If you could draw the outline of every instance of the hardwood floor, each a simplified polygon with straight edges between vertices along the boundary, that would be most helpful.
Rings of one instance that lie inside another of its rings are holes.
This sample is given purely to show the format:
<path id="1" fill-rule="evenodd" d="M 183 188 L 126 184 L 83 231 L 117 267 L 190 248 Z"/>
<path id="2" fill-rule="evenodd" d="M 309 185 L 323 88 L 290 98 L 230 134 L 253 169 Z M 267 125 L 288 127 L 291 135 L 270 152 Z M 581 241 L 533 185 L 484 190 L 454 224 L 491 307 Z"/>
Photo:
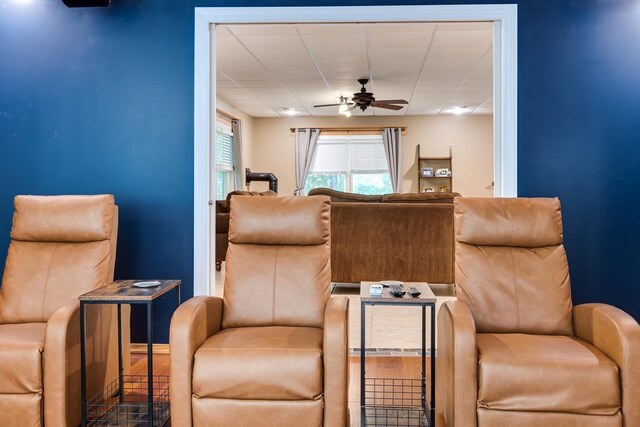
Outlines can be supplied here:
<path id="1" fill-rule="evenodd" d="M 373 356 L 366 359 L 367 378 L 406 379 L 420 379 L 421 359 L 417 357 L 387 356 Z M 350 371 L 349 406 L 351 417 L 351 426 L 360 426 L 360 357 L 349 357 Z M 131 354 L 131 375 L 146 375 L 147 369 L 147 363 L 146 354 L 135 353 Z M 154 354 L 154 375 L 169 375 L 169 356 L 165 354 Z M 381 386 L 374 386 L 377 392 L 376 399 L 387 398 L 389 395 L 396 399 L 401 399 L 396 389 L 396 393 L 384 392 Z M 400 389 L 407 393 L 407 388 L 412 387 L 406 383 L 400 385 Z M 429 377 L 429 358 L 427 358 L 427 377 Z"/>

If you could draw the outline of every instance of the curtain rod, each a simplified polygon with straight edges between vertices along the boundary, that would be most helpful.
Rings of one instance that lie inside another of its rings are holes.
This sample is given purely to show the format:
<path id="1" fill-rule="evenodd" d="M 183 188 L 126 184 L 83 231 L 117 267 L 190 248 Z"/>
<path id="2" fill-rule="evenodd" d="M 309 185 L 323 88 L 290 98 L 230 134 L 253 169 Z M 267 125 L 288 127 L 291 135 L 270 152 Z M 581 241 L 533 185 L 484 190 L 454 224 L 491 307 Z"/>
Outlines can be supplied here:
<path id="1" fill-rule="evenodd" d="M 319 129 L 321 132 L 330 133 L 363 133 L 382 132 L 385 128 L 392 127 L 399 127 L 397 126 L 389 126 L 385 127 L 311 127 L 315 129 Z M 407 126 L 400 126 L 401 132 L 403 136 L 407 133 Z M 291 135 L 295 135 L 296 128 L 290 128 Z"/>

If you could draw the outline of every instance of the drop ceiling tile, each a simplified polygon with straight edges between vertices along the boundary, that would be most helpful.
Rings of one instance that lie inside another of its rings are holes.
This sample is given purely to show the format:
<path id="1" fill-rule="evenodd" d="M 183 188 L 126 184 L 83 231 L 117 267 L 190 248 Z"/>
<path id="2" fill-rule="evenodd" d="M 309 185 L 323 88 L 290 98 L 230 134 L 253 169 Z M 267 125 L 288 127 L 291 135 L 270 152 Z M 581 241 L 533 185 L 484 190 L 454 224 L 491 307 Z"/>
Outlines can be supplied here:
<path id="1" fill-rule="evenodd" d="M 365 29 L 365 26 L 361 24 L 301 24 L 296 27 L 301 35 L 327 34 L 343 34 L 364 33 Z"/>
<path id="2" fill-rule="evenodd" d="M 414 32 L 430 32 L 434 30 L 437 24 L 429 23 L 375 23 L 373 24 L 367 24 L 367 31 L 371 33 L 391 33 Z"/>
<path id="3" fill-rule="evenodd" d="M 493 30 L 478 30 L 456 31 L 442 31 L 436 30 L 434 37 L 432 47 L 454 47 L 477 46 L 484 46 L 488 47 L 492 45 L 493 37 Z"/>
<path id="4" fill-rule="evenodd" d="M 434 115 L 440 114 L 439 113 L 441 109 L 440 107 L 427 108 L 425 107 L 426 108 L 421 108 L 409 109 L 406 115 L 413 116 Z"/>
<path id="5" fill-rule="evenodd" d="M 238 36 L 255 36 L 278 35 L 295 35 L 296 31 L 295 26 L 291 25 L 253 24 L 248 25 L 237 25 L 217 26 L 220 27 L 224 27 L 230 30 L 234 34 Z"/>
<path id="6" fill-rule="evenodd" d="M 225 80 L 217 79 L 216 84 L 217 89 L 224 88 L 236 88 L 240 87 L 240 85 L 233 81 L 229 80 Z"/>
<path id="7" fill-rule="evenodd" d="M 320 78 L 316 78 L 314 79 L 307 79 L 301 80 L 291 79 L 284 82 L 283 83 L 286 87 L 290 89 L 309 90 L 314 89 L 327 88 L 325 81 Z"/>
<path id="8" fill-rule="evenodd" d="M 479 30 L 493 30 L 493 22 L 480 22 L 456 22 L 442 23 L 438 23 L 438 31 L 456 31 Z"/>
<path id="9" fill-rule="evenodd" d="M 331 50 L 323 50 L 313 51 L 311 55 L 313 59 L 317 62 L 340 61 L 360 61 L 366 63 L 367 59 L 367 51 L 364 49 L 335 49 Z"/>
<path id="10" fill-rule="evenodd" d="M 332 33 L 324 34 L 307 34 L 302 36 L 303 39 L 306 45 L 311 52 L 320 51 L 339 49 L 343 50 L 348 49 L 358 49 L 362 50 L 366 49 L 366 40 L 364 32 L 358 33 L 348 34 L 349 35 Z"/>
<path id="11" fill-rule="evenodd" d="M 373 109 L 376 116 L 402 116 L 406 115 L 407 111 L 406 107 L 401 110 L 390 110 L 378 108 Z"/>
<path id="12" fill-rule="evenodd" d="M 428 59 L 453 60 L 469 59 L 480 60 L 487 51 L 487 46 L 464 46 L 462 47 L 432 47 L 428 54 Z"/>
<path id="13" fill-rule="evenodd" d="M 229 31 L 227 26 L 221 25 L 217 25 L 216 28 L 216 37 L 229 37 L 233 35 L 229 32 Z"/>
<path id="14" fill-rule="evenodd" d="M 360 76 L 368 76 L 369 72 L 368 67 L 366 62 L 355 60 L 357 61 L 343 61 L 319 62 L 316 64 L 326 79 L 347 79 L 351 78 L 355 79 Z"/>
<path id="15" fill-rule="evenodd" d="M 254 67 L 235 68 L 225 69 L 225 73 L 231 76 L 239 81 L 246 80 L 261 80 L 266 77 L 270 77 L 271 73 L 259 64 Z"/>
<path id="16" fill-rule="evenodd" d="M 290 61 L 295 62 L 301 62 L 310 60 L 309 56 L 306 50 L 302 48 L 303 49 L 269 50 L 252 50 L 253 55 L 260 61 L 265 64 L 268 64 L 274 62 L 286 62 Z"/>
<path id="17" fill-rule="evenodd" d="M 418 48 L 427 49 L 432 35 L 432 31 L 426 32 L 400 32 L 396 33 L 380 32 L 368 33 L 369 49 L 397 49 Z"/>
<path id="18" fill-rule="evenodd" d="M 248 91 L 253 94 L 257 97 L 263 96 L 280 95 L 289 95 L 290 93 L 286 88 L 282 87 L 256 87 L 254 88 L 247 88 Z"/>
<path id="19" fill-rule="evenodd" d="M 216 90 L 218 94 L 223 95 L 237 95 L 248 94 L 249 92 L 244 88 L 237 86 L 216 86 Z"/>
<path id="20" fill-rule="evenodd" d="M 295 33 L 291 35 L 263 35 L 241 36 L 239 38 L 242 43 L 252 52 L 257 52 L 267 50 L 273 50 L 275 49 L 283 51 L 301 49 L 299 50 L 304 50 L 304 46 L 299 36 Z"/>
<path id="21" fill-rule="evenodd" d="M 437 60 L 427 59 L 422 70 L 421 80 L 431 77 L 445 77 L 449 78 L 456 77 L 467 77 L 476 65 L 477 61 L 464 59 L 462 60 Z"/>
<path id="22" fill-rule="evenodd" d="M 241 86 L 247 88 L 275 88 L 282 87 L 282 83 L 277 80 L 239 80 L 235 82 Z"/>

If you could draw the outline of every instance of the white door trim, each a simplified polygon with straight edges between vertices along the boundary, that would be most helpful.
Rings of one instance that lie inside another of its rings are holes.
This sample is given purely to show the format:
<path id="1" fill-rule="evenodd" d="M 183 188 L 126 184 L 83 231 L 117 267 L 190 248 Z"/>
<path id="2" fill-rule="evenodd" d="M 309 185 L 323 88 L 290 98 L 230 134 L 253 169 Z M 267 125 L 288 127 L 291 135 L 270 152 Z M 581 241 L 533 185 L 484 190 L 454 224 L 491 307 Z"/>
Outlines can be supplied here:
<path id="1" fill-rule="evenodd" d="M 517 197 L 517 4 L 499 5 L 436 5 L 414 6 L 357 6 L 335 7 L 222 7 L 195 7 L 194 94 L 194 295 L 210 295 L 215 237 L 215 173 L 211 174 L 211 165 L 215 164 L 214 151 L 210 149 L 214 130 L 212 126 L 211 115 L 216 109 L 216 96 L 215 31 L 210 30 L 217 24 L 353 22 L 477 21 L 494 21 L 494 175 L 496 196 Z"/>

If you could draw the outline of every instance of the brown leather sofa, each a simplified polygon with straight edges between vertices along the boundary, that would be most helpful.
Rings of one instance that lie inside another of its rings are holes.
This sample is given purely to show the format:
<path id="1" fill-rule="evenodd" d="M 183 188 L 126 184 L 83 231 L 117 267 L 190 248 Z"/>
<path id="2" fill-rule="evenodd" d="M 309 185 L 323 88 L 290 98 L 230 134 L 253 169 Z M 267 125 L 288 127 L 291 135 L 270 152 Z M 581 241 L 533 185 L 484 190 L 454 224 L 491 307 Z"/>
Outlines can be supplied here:
<path id="1" fill-rule="evenodd" d="M 458 193 L 389 194 L 381 195 L 362 195 L 340 192 L 325 188 L 310 190 L 309 195 L 326 195 L 332 199 L 332 281 L 351 283 L 382 280 L 423 281 L 434 283 L 454 283 L 453 202 Z"/>
<path id="2" fill-rule="evenodd" d="M 438 426 L 522 426 L 634 427 L 640 425 L 640 327 L 634 319 L 617 308 L 601 304 L 572 305 L 568 265 L 564 247 L 559 199 L 498 199 L 458 198 L 455 202 L 456 278 L 458 301 L 446 303 L 438 314 L 437 398 L 436 409 Z"/>
<path id="3" fill-rule="evenodd" d="M 198 426 L 314 426 L 343 427 L 348 425 L 348 299 L 341 297 L 330 298 L 330 201 L 325 197 L 232 197 L 230 212 L 229 248 L 225 265 L 226 279 L 223 299 L 215 297 L 195 297 L 179 307 L 172 318 L 170 337 L 170 388 L 172 425 L 177 427 Z"/>
<path id="4" fill-rule="evenodd" d="M 10 244 L 0 294 L 0 425 L 4 427 L 48 426 L 76 426 L 80 424 L 80 370 L 79 295 L 112 282 L 114 272 L 118 217 L 113 195 L 92 196 L 16 196 Z M 106 381 L 117 378 L 117 339 L 115 310 L 111 307 L 90 307 L 87 312 L 87 353 L 88 393 L 92 395 L 102 389 Z M 129 330 L 127 326 L 124 330 L 125 366 L 128 366 Z M 128 312 L 124 324 L 128 325 Z"/>
<path id="5" fill-rule="evenodd" d="M 228 238 L 230 211 L 230 201 L 233 196 L 237 195 L 260 196 L 277 196 L 277 193 L 270 191 L 259 192 L 239 191 L 230 192 L 225 200 L 216 200 L 216 270 L 220 272 L 222 263 L 226 258 L 226 254 L 228 247 Z"/>

